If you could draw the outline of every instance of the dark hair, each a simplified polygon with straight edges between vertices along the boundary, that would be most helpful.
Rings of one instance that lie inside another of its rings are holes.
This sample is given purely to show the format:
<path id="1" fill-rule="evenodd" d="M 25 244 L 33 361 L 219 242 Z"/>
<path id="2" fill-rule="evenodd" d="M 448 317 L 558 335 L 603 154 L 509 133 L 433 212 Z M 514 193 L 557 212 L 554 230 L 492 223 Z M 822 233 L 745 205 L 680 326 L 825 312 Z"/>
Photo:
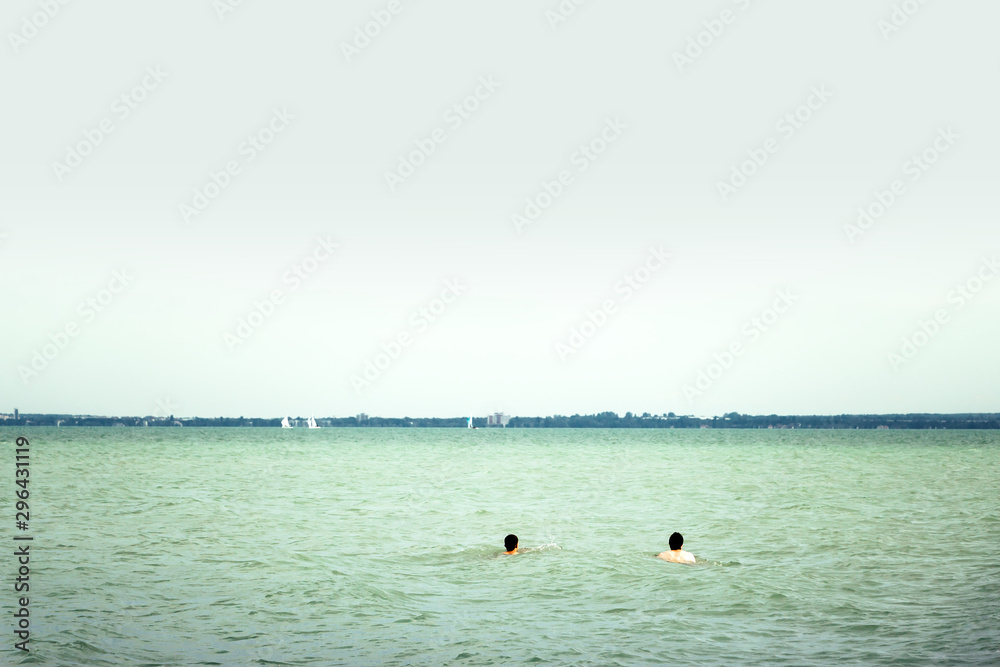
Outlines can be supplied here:
<path id="1" fill-rule="evenodd" d="M 669 539 L 669 546 L 671 550 L 676 550 L 681 548 L 683 544 L 683 536 L 678 532 L 674 532 Z"/>
<path id="2" fill-rule="evenodd" d="M 504 540 L 504 544 L 506 551 L 512 551 L 517 548 L 518 542 L 517 536 L 513 534 L 508 534 Z"/>

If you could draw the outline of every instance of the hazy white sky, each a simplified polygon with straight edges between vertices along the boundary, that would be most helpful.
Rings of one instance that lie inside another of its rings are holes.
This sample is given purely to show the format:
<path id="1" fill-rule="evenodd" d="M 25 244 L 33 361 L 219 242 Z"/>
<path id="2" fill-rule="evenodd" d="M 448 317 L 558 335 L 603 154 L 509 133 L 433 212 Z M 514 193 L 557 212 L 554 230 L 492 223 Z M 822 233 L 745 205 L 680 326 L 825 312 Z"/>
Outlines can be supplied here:
<path id="1" fill-rule="evenodd" d="M 613 2 L 297 2 L 182 0 L 165 3 L 10 0 L 0 16 L 4 143 L 0 156 L 0 411 L 34 412 L 201 415 L 446 416 L 502 410 L 519 415 L 631 410 L 688 414 L 996 411 L 1000 372 L 1000 234 L 998 230 L 1000 6 L 993 2 L 726 0 L 711 3 Z"/>

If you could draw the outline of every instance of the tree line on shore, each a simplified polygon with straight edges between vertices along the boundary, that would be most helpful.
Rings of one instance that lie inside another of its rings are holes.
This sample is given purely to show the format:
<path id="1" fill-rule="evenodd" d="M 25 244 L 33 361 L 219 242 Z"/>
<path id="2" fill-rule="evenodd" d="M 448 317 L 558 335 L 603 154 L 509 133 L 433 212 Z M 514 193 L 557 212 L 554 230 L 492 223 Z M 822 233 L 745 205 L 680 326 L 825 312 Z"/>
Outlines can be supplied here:
<path id="1" fill-rule="evenodd" d="M 622 417 L 613 411 L 587 415 L 532 417 L 511 417 L 506 428 L 664 428 L 873 429 L 1000 429 L 1000 413 L 939 414 L 829 415 L 749 415 L 732 412 L 713 417 L 679 416 L 672 412 L 659 415 L 627 413 Z M 0 426 L 89 426 L 124 427 L 281 427 L 281 418 L 212 417 L 176 418 L 172 416 L 117 417 L 47 414 L 21 414 L 18 419 L 8 418 L 0 421 Z M 320 427 L 405 427 L 466 428 L 468 417 L 436 418 L 391 417 L 340 417 L 317 418 Z M 473 419 L 474 427 L 487 428 L 486 417 Z M 305 427 L 305 418 L 295 418 L 294 423 Z"/>

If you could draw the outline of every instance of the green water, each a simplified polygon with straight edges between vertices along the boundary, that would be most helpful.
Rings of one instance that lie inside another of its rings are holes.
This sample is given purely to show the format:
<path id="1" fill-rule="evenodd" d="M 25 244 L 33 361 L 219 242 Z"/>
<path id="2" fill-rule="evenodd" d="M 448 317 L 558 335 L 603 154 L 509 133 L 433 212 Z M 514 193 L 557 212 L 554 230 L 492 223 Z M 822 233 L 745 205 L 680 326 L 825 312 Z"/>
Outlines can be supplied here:
<path id="1" fill-rule="evenodd" d="M 1000 664 L 1000 432 L 467 430 L 397 429 L 0 429 L 4 537 L 13 545 L 14 437 L 25 434 L 31 442 L 31 657 L 13 651 L 15 595 L 9 582 L 2 586 L 3 652 L 10 664 L 89 665 L 571 664 Z M 700 564 L 676 565 L 653 558 L 677 529 Z M 502 557 L 502 539 L 512 531 L 533 551 Z M 3 563 L 4 580 L 12 582 L 16 565 L 10 556 Z"/>

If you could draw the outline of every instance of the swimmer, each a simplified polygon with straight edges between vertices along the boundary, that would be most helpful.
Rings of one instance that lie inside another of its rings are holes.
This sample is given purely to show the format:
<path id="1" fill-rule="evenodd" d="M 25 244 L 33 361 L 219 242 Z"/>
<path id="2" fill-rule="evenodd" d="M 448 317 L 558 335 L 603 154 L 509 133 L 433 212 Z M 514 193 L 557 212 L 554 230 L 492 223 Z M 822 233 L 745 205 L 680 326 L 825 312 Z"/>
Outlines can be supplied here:
<path id="1" fill-rule="evenodd" d="M 682 550 L 683 541 L 683 537 L 679 532 L 674 532 L 669 539 L 669 544 L 670 550 L 660 553 L 657 557 L 666 561 L 679 563 L 690 564 L 696 563 L 695 557 L 689 552 Z"/>
<path id="2" fill-rule="evenodd" d="M 509 534 L 504 538 L 505 554 L 508 555 L 513 555 L 518 553 L 518 540 L 517 536 L 513 534 Z"/>

